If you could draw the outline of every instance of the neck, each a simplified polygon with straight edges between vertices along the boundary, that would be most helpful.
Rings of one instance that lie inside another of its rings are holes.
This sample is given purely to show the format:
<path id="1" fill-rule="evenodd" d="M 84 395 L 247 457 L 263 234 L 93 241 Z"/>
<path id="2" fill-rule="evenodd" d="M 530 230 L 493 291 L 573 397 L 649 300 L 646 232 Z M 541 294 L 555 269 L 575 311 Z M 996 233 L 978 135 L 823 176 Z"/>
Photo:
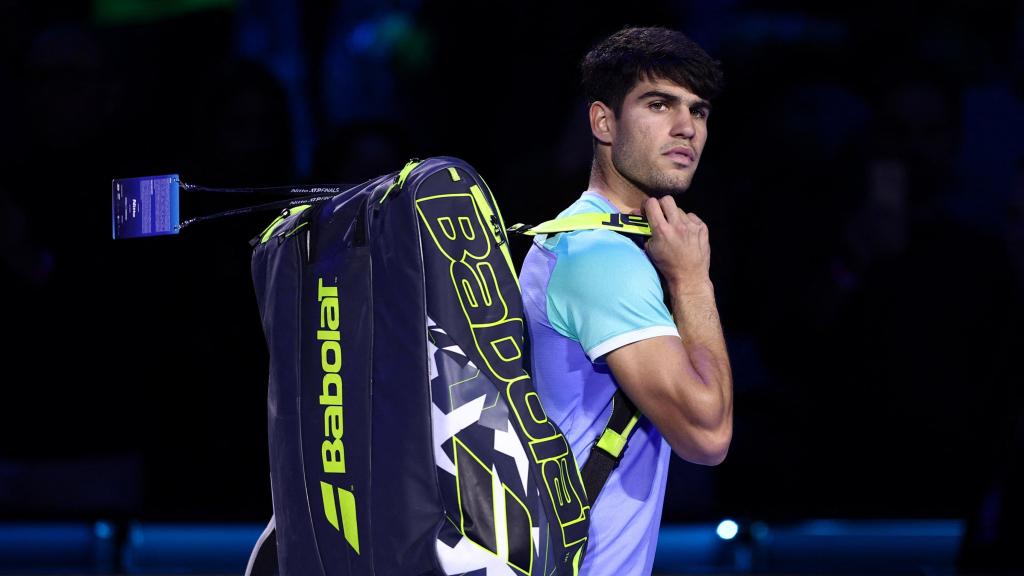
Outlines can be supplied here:
<path id="1" fill-rule="evenodd" d="M 600 161 L 595 157 L 593 161 L 588 188 L 602 195 L 610 201 L 622 213 L 640 214 L 642 205 L 649 196 L 626 179 L 614 169 L 608 169 L 607 164 Z"/>

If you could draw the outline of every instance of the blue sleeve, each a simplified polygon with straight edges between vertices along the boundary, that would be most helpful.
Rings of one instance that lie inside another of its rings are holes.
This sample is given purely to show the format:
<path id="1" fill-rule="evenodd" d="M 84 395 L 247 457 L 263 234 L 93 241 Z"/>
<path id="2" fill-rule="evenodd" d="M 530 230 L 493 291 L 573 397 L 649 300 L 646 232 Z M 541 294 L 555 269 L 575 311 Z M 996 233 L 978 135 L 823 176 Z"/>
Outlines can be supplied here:
<path id="1" fill-rule="evenodd" d="M 654 267 L 642 250 L 627 238 L 609 230 L 592 230 L 567 234 L 550 278 L 547 295 L 548 318 L 553 327 L 564 336 L 579 341 L 591 361 L 596 361 L 608 352 L 630 343 L 660 335 L 679 335 L 671 315 L 664 302 L 662 288 Z"/>

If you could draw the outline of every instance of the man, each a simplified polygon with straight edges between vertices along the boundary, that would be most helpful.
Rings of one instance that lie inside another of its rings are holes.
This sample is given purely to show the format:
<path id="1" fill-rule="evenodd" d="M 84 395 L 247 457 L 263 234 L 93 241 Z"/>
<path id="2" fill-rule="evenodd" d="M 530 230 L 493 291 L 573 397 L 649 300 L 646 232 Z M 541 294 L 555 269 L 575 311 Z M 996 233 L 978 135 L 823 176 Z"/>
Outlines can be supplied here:
<path id="1" fill-rule="evenodd" d="M 683 34 L 662 28 L 626 28 L 606 39 L 586 55 L 581 66 L 595 151 L 588 190 L 559 216 L 586 212 L 644 213 L 651 225 L 652 236 L 642 248 L 626 237 L 608 230 L 587 230 L 537 237 L 526 258 L 520 275 L 532 352 L 533 379 L 547 412 L 563 430 L 581 467 L 607 422 L 613 393 L 620 387 L 643 414 L 617 469 L 610 475 L 592 512 L 588 550 L 580 573 L 589 576 L 650 574 L 657 540 L 670 452 L 696 464 L 717 465 L 724 460 L 732 435 L 732 375 L 709 274 L 710 252 L 707 226 L 695 215 L 678 209 L 673 197 L 688 189 L 706 143 L 709 100 L 717 94 L 722 79 L 717 63 Z"/>

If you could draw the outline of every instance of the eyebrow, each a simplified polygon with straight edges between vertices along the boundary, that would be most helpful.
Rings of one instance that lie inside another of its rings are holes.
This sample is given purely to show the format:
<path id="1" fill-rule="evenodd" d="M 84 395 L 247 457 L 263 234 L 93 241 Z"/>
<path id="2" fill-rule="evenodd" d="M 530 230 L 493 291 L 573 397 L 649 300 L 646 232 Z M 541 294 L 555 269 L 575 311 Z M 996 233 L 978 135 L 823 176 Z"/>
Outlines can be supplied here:
<path id="1" fill-rule="evenodd" d="M 650 90 L 639 96 L 636 100 L 642 100 L 650 98 L 659 98 L 665 100 L 674 105 L 681 103 L 681 97 L 669 93 L 657 90 Z M 712 108 L 710 102 L 699 98 L 690 105 L 691 108 L 701 108 L 706 111 L 710 112 Z"/>

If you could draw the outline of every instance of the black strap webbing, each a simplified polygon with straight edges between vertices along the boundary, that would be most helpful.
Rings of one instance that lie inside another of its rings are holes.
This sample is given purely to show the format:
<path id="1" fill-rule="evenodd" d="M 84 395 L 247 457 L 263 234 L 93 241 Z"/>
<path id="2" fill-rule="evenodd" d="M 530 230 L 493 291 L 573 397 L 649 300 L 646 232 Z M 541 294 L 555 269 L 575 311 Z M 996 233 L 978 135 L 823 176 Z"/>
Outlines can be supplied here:
<path id="1" fill-rule="evenodd" d="M 581 472 L 586 493 L 592 508 L 611 473 L 620 463 L 628 441 L 635 429 L 640 412 L 622 390 L 618 389 L 612 399 L 612 410 L 611 415 L 603 433 L 595 442 L 588 458 Z"/>

